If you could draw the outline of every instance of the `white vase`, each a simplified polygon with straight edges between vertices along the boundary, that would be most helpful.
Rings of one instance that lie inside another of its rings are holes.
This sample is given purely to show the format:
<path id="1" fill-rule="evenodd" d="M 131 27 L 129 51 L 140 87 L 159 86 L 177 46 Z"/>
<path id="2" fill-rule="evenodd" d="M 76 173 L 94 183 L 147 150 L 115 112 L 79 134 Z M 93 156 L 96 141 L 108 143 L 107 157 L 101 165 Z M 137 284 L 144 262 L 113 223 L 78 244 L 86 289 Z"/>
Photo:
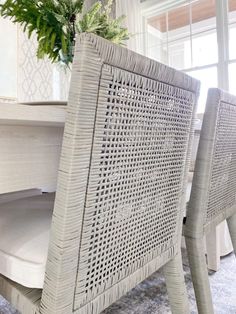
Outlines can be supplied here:
<path id="1" fill-rule="evenodd" d="M 68 68 L 64 68 L 66 67 L 59 64 L 54 67 L 53 84 L 53 100 L 67 101 L 69 92 L 71 75 L 71 70 Z"/>

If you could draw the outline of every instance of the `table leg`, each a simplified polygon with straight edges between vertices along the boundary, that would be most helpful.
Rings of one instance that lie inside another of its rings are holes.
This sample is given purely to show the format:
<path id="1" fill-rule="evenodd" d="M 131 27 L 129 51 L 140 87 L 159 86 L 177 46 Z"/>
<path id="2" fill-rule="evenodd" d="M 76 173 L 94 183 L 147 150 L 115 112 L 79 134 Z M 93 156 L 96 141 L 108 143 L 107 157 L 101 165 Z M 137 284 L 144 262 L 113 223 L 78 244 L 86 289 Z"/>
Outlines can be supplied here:
<path id="1" fill-rule="evenodd" d="M 209 232 L 206 236 L 206 245 L 207 257 L 208 269 L 215 271 L 218 271 L 220 267 L 220 257 L 223 256 L 227 255 L 233 251 L 233 249 L 226 221 L 223 221 L 223 222 Z"/>

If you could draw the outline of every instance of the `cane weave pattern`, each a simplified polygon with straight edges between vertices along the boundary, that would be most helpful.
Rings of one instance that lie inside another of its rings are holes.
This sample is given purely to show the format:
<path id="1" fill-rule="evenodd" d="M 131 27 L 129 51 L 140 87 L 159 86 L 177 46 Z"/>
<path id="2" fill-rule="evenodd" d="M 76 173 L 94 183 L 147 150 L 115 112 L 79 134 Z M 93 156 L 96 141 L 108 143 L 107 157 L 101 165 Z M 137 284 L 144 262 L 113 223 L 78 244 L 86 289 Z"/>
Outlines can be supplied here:
<path id="1" fill-rule="evenodd" d="M 190 92 L 106 65 L 102 72 L 98 103 L 91 168 L 80 255 L 76 296 L 81 306 L 87 303 L 93 298 L 146 264 L 170 248 L 175 244 L 182 189 L 186 155 L 195 95 Z"/>
<path id="2" fill-rule="evenodd" d="M 207 209 L 207 222 L 211 220 L 228 208 L 232 207 L 236 202 L 236 195 L 235 191 L 236 185 L 236 118 L 236 106 L 232 104 L 221 102 L 219 107 L 218 118 L 216 126 L 215 144 L 214 151 L 212 158 L 212 168 Z"/>

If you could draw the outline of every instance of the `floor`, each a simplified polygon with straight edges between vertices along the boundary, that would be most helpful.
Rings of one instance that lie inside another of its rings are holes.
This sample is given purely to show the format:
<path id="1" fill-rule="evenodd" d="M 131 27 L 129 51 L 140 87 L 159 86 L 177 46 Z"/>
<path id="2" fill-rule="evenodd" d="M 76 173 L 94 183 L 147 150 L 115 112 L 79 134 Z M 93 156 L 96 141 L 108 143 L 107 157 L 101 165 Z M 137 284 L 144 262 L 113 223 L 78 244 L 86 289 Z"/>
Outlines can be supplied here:
<path id="1" fill-rule="evenodd" d="M 102 314 L 154 314 L 170 314 L 171 312 L 169 306 L 164 279 L 160 272 L 156 272 L 150 277 L 117 302 L 104 311 Z M 236 314 L 236 262 L 234 254 L 231 254 L 221 259 L 221 269 L 216 273 L 210 273 L 210 279 L 211 285 L 215 307 L 215 314 Z M 186 280 L 191 308 L 191 314 L 197 314 L 196 306 L 195 302 L 193 289 L 186 255 L 184 250 L 183 255 L 183 260 Z M 0 297 L 0 314 L 18 314 L 4 299 Z"/>

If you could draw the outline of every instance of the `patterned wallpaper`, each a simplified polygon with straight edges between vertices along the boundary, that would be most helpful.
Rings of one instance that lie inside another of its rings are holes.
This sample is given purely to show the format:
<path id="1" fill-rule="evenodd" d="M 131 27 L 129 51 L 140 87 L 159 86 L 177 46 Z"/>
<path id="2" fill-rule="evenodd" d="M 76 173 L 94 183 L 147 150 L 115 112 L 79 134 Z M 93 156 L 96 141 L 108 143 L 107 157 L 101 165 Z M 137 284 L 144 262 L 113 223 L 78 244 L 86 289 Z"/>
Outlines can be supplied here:
<path id="1" fill-rule="evenodd" d="M 57 65 L 53 65 L 47 60 L 38 60 L 36 56 L 37 42 L 35 37 L 28 39 L 27 35 L 23 33 L 20 27 L 12 27 L 11 22 L 2 19 L 0 22 L 0 42 L 5 42 L 5 51 L 10 50 L 10 52 L 4 59 L 2 56 L 2 64 L 0 64 L 0 73 L 4 73 L 2 77 L 10 76 L 8 80 L 3 80 L 6 86 L 1 85 L 0 97 L 11 99 L 8 101 L 14 101 L 17 96 L 17 101 L 22 102 L 32 101 L 63 100 L 67 100 L 70 80 L 70 71 L 65 72 L 65 69 L 61 68 Z M 85 0 L 85 9 L 91 6 L 97 0 Z M 116 1 L 113 2 L 112 15 L 115 16 L 116 8 Z M 11 33 L 8 29 L 7 31 L 4 23 L 8 23 L 10 28 L 12 28 Z M 101 0 L 103 4 L 107 2 L 107 0 Z M 1 4 L 4 0 L 0 0 Z"/>
<path id="2" fill-rule="evenodd" d="M 66 100 L 68 99 L 68 94 L 70 78 L 70 71 L 64 69 L 57 65 L 52 65 L 47 59 L 39 60 L 36 58 L 37 43 L 36 39 L 33 35 L 30 40 L 25 33 L 24 34 L 19 26 L 18 29 L 17 44 L 18 50 L 17 79 L 17 98 L 19 102 L 35 101 Z M 93 4 L 97 0 L 85 0 L 85 9 Z M 112 13 L 115 17 L 115 2 L 114 0 Z M 104 4 L 107 0 L 101 0 Z"/>
<path id="3" fill-rule="evenodd" d="M 17 90 L 17 97 L 19 102 L 36 101 L 61 100 L 67 100 L 69 84 L 70 73 L 65 73 L 65 70 L 56 65 L 52 65 L 47 59 L 38 60 L 36 54 L 37 46 L 37 42 L 34 36 L 30 39 L 28 39 L 27 35 L 18 28 L 18 49 Z"/>
<path id="4" fill-rule="evenodd" d="M 28 101 L 47 100 L 52 98 L 53 92 L 52 82 L 53 76 L 53 69 L 49 62 L 45 60 L 38 60 L 36 56 L 36 41 L 34 37 L 29 40 L 26 34 L 19 30 L 18 35 L 18 90 L 17 92 L 19 101 Z"/>

